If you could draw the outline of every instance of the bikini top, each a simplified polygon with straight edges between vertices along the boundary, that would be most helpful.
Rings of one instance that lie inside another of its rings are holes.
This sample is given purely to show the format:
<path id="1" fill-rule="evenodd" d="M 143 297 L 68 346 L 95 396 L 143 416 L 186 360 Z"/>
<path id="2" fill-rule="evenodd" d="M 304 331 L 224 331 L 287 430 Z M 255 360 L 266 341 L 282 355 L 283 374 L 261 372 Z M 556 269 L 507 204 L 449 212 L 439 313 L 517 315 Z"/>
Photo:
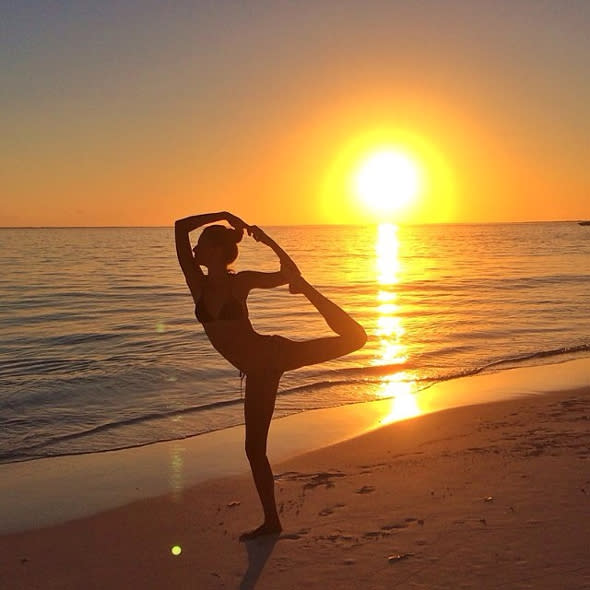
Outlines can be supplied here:
<path id="1" fill-rule="evenodd" d="M 248 318 L 247 308 L 237 299 L 233 296 L 230 296 L 224 303 L 219 313 L 218 317 L 213 317 L 202 303 L 202 297 L 195 303 L 195 316 L 202 324 L 212 322 L 219 320 L 236 320 Z"/>

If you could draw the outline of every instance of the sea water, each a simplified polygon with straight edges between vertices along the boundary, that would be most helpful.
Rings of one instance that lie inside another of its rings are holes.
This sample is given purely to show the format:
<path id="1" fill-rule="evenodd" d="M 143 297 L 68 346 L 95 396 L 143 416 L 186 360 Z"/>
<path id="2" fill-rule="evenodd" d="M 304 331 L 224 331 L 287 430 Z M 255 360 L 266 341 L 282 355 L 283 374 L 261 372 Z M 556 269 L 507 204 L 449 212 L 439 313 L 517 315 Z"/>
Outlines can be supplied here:
<path id="1" fill-rule="evenodd" d="M 194 314 L 194 305 L 175 257 L 173 228 L 25 228 L 0 229 L 0 463 L 67 454 L 95 452 L 193 436 L 243 423 L 243 406 L 239 373 L 213 350 Z M 394 226 L 288 226 L 264 228 L 294 258 L 307 280 L 345 309 L 365 327 L 370 338 L 364 348 L 342 358 L 283 375 L 275 416 L 387 397 L 410 396 L 438 381 L 484 371 L 502 371 L 518 365 L 555 363 L 590 354 L 590 230 L 571 222 L 509 224 Z M 247 302 L 255 330 L 302 340 L 331 334 L 320 315 L 303 296 L 290 294 L 287 287 L 252 291 Z M 253 269 L 270 272 L 278 269 L 277 257 L 266 247 L 245 236 L 233 270 Z"/>

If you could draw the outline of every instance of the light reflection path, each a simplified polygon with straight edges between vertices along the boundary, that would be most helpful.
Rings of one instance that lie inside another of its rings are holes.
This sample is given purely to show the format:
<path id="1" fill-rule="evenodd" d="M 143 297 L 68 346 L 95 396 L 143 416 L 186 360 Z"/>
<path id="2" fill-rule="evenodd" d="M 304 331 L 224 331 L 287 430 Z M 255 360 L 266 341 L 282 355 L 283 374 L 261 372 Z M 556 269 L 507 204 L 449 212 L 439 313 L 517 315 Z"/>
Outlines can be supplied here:
<path id="1" fill-rule="evenodd" d="M 182 493 L 185 486 L 184 457 L 185 448 L 181 441 L 174 441 L 170 444 L 169 475 L 169 488 L 175 501 L 180 501 L 182 498 Z"/>
<path id="2" fill-rule="evenodd" d="M 377 282 L 380 288 L 377 294 L 377 309 L 378 313 L 376 334 L 379 339 L 379 347 L 376 362 L 380 364 L 395 364 L 408 361 L 407 346 L 404 341 L 405 331 L 402 320 L 399 315 L 400 307 L 396 301 L 397 295 L 395 287 L 399 282 L 403 269 L 399 256 L 399 248 L 398 227 L 392 224 L 386 223 L 378 226 L 376 246 L 376 262 Z M 382 384 L 377 393 L 380 397 L 391 398 L 390 412 L 381 418 L 380 423 L 384 424 L 421 414 L 415 394 L 416 384 L 405 371 L 382 376 Z"/>

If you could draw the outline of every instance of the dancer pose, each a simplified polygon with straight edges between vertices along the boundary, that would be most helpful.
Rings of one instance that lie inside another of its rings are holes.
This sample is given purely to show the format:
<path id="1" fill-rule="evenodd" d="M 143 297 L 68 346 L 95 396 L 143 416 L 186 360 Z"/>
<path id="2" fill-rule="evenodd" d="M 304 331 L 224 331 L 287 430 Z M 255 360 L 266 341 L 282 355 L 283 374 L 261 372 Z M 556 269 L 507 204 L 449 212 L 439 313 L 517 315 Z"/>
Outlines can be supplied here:
<path id="1" fill-rule="evenodd" d="M 366 343 L 366 334 L 363 328 L 344 311 L 320 293 L 303 278 L 294 262 L 269 236 L 256 226 L 249 226 L 238 217 L 227 212 L 194 215 L 175 222 L 175 236 L 178 259 L 195 303 L 195 313 L 215 349 L 245 376 L 245 449 L 264 514 L 264 522 L 257 528 L 241 536 L 240 540 L 248 540 L 262 535 L 279 533 L 282 529 L 275 502 L 273 474 L 266 454 L 268 432 L 281 376 L 286 371 L 336 358 L 360 348 Z M 292 293 L 302 293 L 316 308 L 336 335 L 304 341 L 294 341 L 278 335 L 261 335 L 256 332 L 249 320 L 246 302 L 249 291 L 256 288 L 271 288 L 288 284 Z M 281 271 L 269 273 L 253 271 L 230 272 L 228 267 L 238 256 L 238 243 L 242 240 L 244 229 L 257 241 L 271 248 L 279 257 Z M 191 248 L 189 232 L 210 223 L 202 232 L 195 247 Z M 226 220 L 233 228 L 215 223 Z M 201 266 L 207 267 L 207 275 L 202 271 Z"/>

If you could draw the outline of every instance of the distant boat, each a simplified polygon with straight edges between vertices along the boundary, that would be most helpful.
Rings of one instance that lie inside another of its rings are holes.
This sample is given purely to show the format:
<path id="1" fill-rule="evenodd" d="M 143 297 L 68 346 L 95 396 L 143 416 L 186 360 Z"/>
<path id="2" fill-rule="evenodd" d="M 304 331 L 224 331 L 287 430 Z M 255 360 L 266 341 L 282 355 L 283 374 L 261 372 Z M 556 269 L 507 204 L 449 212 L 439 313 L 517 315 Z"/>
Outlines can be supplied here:
<path id="1" fill-rule="evenodd" d="M 585 220 L 587 221 L 579 221 L 578 224 L 582 226 L 590 226 L 590 220 Z"/>

